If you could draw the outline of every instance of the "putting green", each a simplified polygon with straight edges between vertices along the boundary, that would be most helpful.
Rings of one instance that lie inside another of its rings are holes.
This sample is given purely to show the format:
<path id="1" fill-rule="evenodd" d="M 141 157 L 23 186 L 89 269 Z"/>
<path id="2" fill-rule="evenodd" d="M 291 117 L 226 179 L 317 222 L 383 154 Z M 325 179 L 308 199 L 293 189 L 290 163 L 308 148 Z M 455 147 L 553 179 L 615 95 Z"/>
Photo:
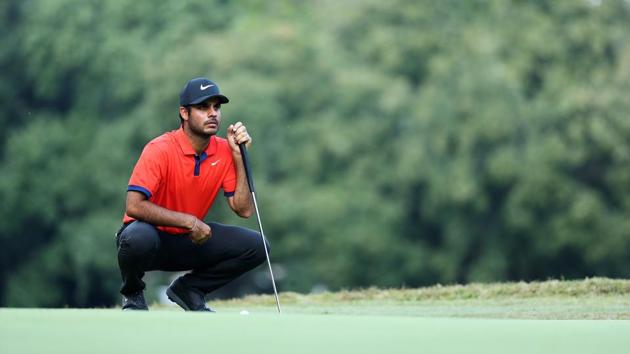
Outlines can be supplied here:
<path id="1" fill-rule="evenodd" d="M 251 315 L 191 313 L 168 310 L 129 313 L 118 310 L 82 310 L 0 309 L 0 353 L 67 353 L 184 353 L 203 352 L 226 353 L 400 353 L 592 353 L 627 353 L 630 346 L 630 321 L 564 320 L 503 320 L 428 318 L 401 316 L 256 314 Z"/>

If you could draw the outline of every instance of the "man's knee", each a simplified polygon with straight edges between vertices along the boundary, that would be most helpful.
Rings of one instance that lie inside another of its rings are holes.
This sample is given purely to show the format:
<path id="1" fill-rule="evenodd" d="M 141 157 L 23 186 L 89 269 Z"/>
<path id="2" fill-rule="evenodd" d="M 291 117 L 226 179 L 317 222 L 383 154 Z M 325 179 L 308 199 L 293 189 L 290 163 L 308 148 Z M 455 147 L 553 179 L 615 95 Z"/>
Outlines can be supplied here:
<path id="1" fill-rule="evenodd" d="M 159 245 L 159 238 L 157 230 L 153 225 L 143 222 L 135 221 L 123 230 L 120 235 L 119 248 L 119 252 L 134 256 L 143 256 L 148 255 L 156 251 Z"/>

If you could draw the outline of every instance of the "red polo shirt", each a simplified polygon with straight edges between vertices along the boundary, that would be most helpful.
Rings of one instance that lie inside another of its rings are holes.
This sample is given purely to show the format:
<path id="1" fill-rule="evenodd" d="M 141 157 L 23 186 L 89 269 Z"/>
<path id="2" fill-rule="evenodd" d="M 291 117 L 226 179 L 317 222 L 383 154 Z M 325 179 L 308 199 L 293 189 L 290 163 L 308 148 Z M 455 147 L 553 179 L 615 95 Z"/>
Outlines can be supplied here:
<path id="1" fill-rule="evenodd" d="M 227 140 L 212 135 L 209 145 L 201 155 L 197 156 L 182 128 L 161 135 L 147 144 L 135 166 L 128 184 L 128 191 L 135 191 L 143 193 L 153 203 L 170 210 L 191 214 L 203 220 L 221 187 L 227 197 L 233 195 L 236 187 L 236 173 L 231 151 Z M 188 230 L 174 227 L 158 226 L 161 230 L 171 233 L 184 233 Z M 125 214 L 122 222 L 126 223 L 135 220 Z"/>

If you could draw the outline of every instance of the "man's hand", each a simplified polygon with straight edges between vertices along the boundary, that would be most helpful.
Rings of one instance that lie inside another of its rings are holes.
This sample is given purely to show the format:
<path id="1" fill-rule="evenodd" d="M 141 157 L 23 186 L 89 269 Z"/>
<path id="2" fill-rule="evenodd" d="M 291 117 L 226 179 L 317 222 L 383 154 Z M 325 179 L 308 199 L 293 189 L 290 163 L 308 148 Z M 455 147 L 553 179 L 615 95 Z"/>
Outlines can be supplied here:
<path id="1" fill-rule="evenodd" d="M 227 130 L 227 139 L 231 148 L 233 153 L 236 153 L 240 155 L 240 150 L 238 146 L 240 144 L 245 143 L 248 149 L 251 144 L 252 140 L 247 131 L 245 126 L 242 122 L 238 122 L 234 124 L 229 126 Z"/>
<path id="2" fill-rule="evenodd" d="M 202 244 L 208 240 L 212 236 L 212 232 L 210 226 L 195 217 L 195 220 L 189 234 L 189 238 L 191 239 L 193 243 L 198 244 Z"/>

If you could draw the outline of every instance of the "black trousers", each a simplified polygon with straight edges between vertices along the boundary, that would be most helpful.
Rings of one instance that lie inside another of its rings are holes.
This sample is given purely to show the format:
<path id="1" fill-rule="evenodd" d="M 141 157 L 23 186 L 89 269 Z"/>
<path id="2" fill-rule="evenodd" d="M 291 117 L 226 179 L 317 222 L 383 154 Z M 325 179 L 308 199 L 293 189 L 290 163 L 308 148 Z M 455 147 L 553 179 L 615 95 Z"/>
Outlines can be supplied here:
<path id="1" fill-rule="evenodd" d="M 118 261 L 123 283 L 120 292 L 127 295 L 145 289 L 145 284 L 142 279 L 146 271 L 160 270 L 165 271 L 191 271 L 180 278 L 183 284 L 205 294 L 217 289 L 264 262 L 266 258 L 260 233 L 245 228 L 214 223 L 208 223 L 212 231 L 212 237 L 200 245 L 195 244 L 185 235 L 174 235 L 159 230 L 153 225 L 139 221 L 135 221 L 122 227 L 117 234 L 116 243 L 118 250 Z"/>

